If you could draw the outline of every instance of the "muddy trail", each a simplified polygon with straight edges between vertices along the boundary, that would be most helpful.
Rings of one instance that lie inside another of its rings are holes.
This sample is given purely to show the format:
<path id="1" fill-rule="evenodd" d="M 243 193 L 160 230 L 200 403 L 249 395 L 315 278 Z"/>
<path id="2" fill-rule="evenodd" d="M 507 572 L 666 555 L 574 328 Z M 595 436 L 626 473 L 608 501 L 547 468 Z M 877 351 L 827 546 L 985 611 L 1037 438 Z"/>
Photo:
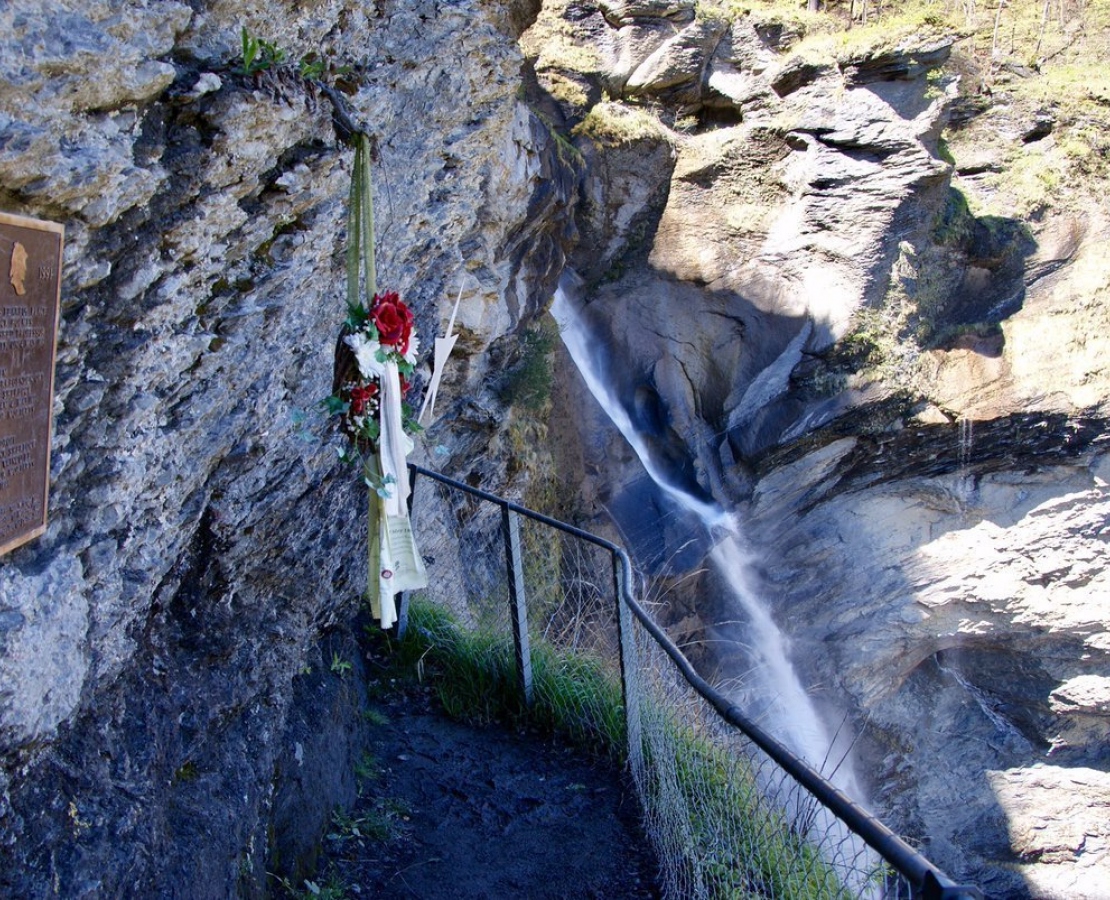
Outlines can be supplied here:
<path id="1" fill-rule="evenodd" d="M 361 797 L 347 813 L 336 816 L 325 842 L 317 876 L 306 887 L 308 895 L 327 897 L 419 898 L 423 900 L 481 898 L 648 900 L 659 897 L 656 860 L 640 827 L 638 803 L 627 775 L 609 761 L 535 730 L 502 724 L 474 725 L 448 718 L 431 686 L 383 676 L 377 686 L 373 720 L 369 725 L 371 753 L 360 767 Z"/>

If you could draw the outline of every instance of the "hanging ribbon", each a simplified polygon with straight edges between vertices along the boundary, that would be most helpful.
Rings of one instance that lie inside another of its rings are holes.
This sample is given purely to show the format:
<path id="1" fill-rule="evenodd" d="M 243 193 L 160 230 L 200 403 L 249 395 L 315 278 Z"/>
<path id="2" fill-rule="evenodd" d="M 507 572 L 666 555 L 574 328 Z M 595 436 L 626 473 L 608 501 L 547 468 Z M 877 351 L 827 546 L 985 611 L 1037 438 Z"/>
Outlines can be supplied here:
<path id="1" fill-rule="evenodd" d="M 396 359 L 368 356 L 365 362 L 374 372 L 365 371 L 362 359 L 357 363 L 362 377 L 376 379 L 378 387 L 378 433 L 376 444 L 363 460 L 369 495 L 367 541 L 368 575 L 367 591 L 373 613 L 385 629 L 397 621 L 396 594 L 427 586 L 427 577 L 423 561 L 416 547 L 408 511 L 409 485 L 406 458 L 415 446 L 404 430 L 400 373 Z M 372 148 L 370 138 L 362 132 L 354 136 L 355 152 L 348 212 L 347 283 L 347 303 L 351 320 L 360 322 L 373 315 L 376 299 L 376 273 L 371 170 Z M 346 340 L 367 340 L 364 334 Z"/>
<path id="2" fill-rule="evenodd" d="M 372 192 L 371 159 L 373 155 L 369 136 L 359 131 L 355 137 L 355 151 L 348 210 L 347 283 L 347 303 L 349 309 L 355 309 L 362 305 L 363 295 L 360 291 L 360 273 L 365 277 L 365 297 L 372 298 L 376 293 L 376 268 Z M 365 303 L 367 309 L 371 303 Z"/>

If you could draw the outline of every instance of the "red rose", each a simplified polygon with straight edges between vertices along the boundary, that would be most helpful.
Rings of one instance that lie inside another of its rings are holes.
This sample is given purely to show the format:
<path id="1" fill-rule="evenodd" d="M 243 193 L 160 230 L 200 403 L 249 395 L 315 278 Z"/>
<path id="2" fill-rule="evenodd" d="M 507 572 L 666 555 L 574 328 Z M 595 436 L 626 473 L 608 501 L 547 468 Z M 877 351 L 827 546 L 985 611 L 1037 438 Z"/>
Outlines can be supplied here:
<path id="1" fill-rule="evenodd" d="M 356 416 L 363 415 L 371 401 L 378 395 L 379 387 L 377 383 L 371 383 L 364 386 L 356 386 L 350 389 L 350 414 Z"/>
<path id="2" fill-rule="evenodd" d="M 397 292 L 388 292 L 382 295 L 374 295 L 371 311 L 371 317 L 379 333 L 380 344 L 393 346 L 402 355 L 408 351 L 411 334 L 414 322 L 414 316 L 407 306 L 400 300 Z"/>

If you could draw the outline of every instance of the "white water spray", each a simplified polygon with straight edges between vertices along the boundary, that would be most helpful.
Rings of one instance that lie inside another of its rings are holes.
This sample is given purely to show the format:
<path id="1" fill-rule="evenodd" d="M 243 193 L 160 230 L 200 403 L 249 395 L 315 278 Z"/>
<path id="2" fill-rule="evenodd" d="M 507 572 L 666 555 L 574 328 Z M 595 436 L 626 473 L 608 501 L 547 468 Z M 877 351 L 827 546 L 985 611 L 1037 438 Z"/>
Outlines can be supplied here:
<path id="1" fill-rule="evenodd" d="M 716 540 L 709 558 L 749 618 L 752 642 L 750 649 L 756 663 L 745 698 L 759 698 L 766 729 L 812 766 L 825 772 L 848 795 L 861 798 L 851 766 L 832 758 L 832 739 L 790 662 L 787 643 L 754 584 L 752 553 L 745 548 L 736 518 L 715 504 L 709 503 L 670 483 L 657 465 L 625 409 L 601 375 L 589 331 L 562 286 L 557 290 L 551 309 L 566 348 L 594 397 L 633 449 L 653 481 L 678 504 L 697 515 Z M 837 768 L 830 774 L 827 763 Z"/>
<path id="2" fill-rule="evenodd" d="M 975 492 L 975 479 L 970 467 L 974 436 L 974 425 L 973 420 L 962 414 L 958 420 L 958 452 L 956 478 L 956 489 L 958 498 L 961 502 L 965 503 L 971 500 Z"/>

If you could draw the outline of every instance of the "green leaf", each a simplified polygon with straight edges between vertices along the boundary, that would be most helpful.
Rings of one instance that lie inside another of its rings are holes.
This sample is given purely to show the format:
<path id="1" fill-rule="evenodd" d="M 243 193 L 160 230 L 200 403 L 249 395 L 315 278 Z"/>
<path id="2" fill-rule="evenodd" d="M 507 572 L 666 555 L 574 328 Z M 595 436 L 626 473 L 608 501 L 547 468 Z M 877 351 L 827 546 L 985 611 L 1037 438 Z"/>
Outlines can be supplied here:
<path id="1" fill-rule="evenodd" d="M 360 302 L 353 305 L 348 303 L 346 324 L 349 329 L 353 331 L 361 330 L 367 322 L 369 317 L 369 312 Z"/>
<path id="2" fill-rule="evenodd" d="M 245 26 L 242 26 L 241 33 L 242 73 L 247 75 L 252 74 L 255 70 L 255 61 L 258 55 L 259 45 L 257 40 L 250 34 Z"/>
<path id="3" fill-rule="evenodd" d="M 361 435 L 366 439 L 374 443 L 377 442 L 380 436 L 380 424 L 379 420 L 373 417 L 368 417 L 360 431 Z"/>
<path id="4" fill-rule="evenodd" d="M 321 403 L 329 415 L 346 414 L 349 409 L 350 404 L 334 394 L 322 400 Z"/>
<path id="5" fill-rule="evenodd" d="M 307 80 L 318 80 L 322 79 L 326 71 L 327 67 L 325 60 L 313 51 L 301 58 L 299 62 L 299 70 L 301 77 Z"/>

